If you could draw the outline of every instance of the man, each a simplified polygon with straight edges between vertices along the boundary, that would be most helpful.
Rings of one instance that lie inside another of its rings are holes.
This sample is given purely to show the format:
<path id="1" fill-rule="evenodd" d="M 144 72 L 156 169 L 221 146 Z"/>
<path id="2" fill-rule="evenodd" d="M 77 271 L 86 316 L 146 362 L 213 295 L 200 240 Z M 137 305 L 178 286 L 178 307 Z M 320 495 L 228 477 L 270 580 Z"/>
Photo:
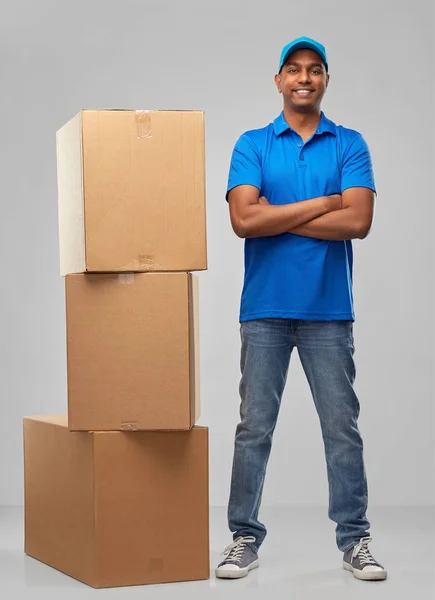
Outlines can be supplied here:
<path id="1" fill-rule="evenodd" d="M 329 83 L 328 62 L 324 45 L 303 36 L 284 47 L 275 81 L 278 91 L 283 97 L 283 112 L 265 128 L 245 132 L 236 143 L 232 156 L 227 193 L 232 227 L 238 236 L 245 239 L 245 274 L 240 311 L 241 353 L 240 412 L 241 420 L 236 430 L 228 520 L 233 539 L 216 571 L 216 577 L 236 578 L 245 576 L 258 565 L 258 551 L 266 535 L 266 529 L 258 517 L 267 464 L 292 350 L 296 346 L 310 387 L 320 422 L 325 451 L 329 489 L 329 518 L 336 522 L 336 544 L 343 553 L 343 566 L 361 580 L 384 580 L 388 573 L 371 555 L 367 545 L 371 540 L 366 513 L 368 498 L 362 439 L 357 424 L 360 408 L 353 386 L 355 378 L 353 327 L 354 316 L 352 290 L 352 239 L 365 239 L 371 227 L 376 193 L 369 149 L 360 133 L 335 124 L 326 117 L 319 107 Z"/>

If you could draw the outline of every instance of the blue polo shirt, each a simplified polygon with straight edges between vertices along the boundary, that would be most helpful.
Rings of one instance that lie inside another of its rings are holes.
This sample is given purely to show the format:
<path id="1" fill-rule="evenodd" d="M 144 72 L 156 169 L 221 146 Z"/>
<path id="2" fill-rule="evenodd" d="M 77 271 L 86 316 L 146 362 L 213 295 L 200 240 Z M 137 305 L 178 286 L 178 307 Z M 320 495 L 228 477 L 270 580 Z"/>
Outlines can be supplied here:
<path id="1" fill-rule="evenodd" d="M 273 122 L 263 128 L 245 132 L 237 141 L 232 154 L 226 199 L 231 189 L 242 184 L 249 184 L 258 188 L 261 196 L 265 196 L 272 205 L 287 204 L 326 195 L 338 194 L 351 187 L 368 187 L 376 193 L 371 157 L 367 144 L 359 132 L 335 124 L 322 113 L 316 132 L 304 143 L 299 134 L 288 125 L 282 112 Z M 264 318 L 293 318 L 311 320 L 354 320 L 352 285 L 353 254 L 351 241 L 329 241 L 305 237 L 289 233 L 274 236 L 247 238 L 244 242 L 245 273 L 240 308 L 240 322 Z"/>

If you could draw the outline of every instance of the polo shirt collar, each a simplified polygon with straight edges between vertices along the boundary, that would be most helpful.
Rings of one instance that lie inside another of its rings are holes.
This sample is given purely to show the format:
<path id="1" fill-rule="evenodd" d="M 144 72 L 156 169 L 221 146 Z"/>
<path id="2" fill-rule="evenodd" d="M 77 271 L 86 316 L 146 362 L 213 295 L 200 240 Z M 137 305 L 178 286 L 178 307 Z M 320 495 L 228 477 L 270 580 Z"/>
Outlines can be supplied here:
<path id="1" fill-rule="evenodd" d="M 321 134 L 325 132 L 329 132 L 337 136 L 336 125 L 331 121 L 324 115 L 323 111 L 321 111 L 321 115 L 318 127 L 315 134 Z M 295 131 L 287 123 L 284 117 L 284 111 L 282 111 L 278 117 L 274 120 L 273 125 L 274 131 L 277 136 L 281 135 L 284 131 L 289 129 Z"/>

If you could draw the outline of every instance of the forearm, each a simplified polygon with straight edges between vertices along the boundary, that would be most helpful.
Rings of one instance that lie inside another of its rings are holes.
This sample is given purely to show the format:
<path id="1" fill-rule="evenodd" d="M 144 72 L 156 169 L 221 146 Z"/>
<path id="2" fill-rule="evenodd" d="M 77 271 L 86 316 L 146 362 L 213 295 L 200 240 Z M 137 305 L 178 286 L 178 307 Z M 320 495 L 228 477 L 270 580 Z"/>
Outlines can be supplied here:
<path id="1" fill-rule="evenodd" d="M 323 215 L 324 216 L 331 210 L 330 206 L 330 202 L 327 197 L 319 197 L 313 199 L 282 205 L 259 204 L 261 203 L 251 205 L 246 215 L 241 224 L 242 237 L 246 238 L 278 235 L 287 232 L 313 220 Z"/>
<path id="2" fill-rule="evenodd" d="M 325 240 L 338 240 L 363 239 L 365 235 L 354 213 L 350 207 L 325 214 L 291 230 L 289 230 L 290 233 L 302 236 Z"/>

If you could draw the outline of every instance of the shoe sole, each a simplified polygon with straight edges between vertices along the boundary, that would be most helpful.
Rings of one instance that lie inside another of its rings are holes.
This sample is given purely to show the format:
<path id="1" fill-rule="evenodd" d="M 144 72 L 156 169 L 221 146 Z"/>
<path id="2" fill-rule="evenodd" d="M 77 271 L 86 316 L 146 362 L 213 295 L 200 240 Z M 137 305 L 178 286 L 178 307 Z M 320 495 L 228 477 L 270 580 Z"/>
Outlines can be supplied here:
<path id="1" fill-rule="evenodd" d="M 384 571 L 372 572 L 374 571 L 369 572 L 365 572 L 354 569 L 351 565 L 344 561 L 343 562 L 343 568 L 351 572 L 352 572 L 355 577 L 361 580 L 383 580 L 387 578 L 387 571 L 383 570 Z"/>
<path id="2" fill-rule="evenodd" d="M 215 573 L 216 578 L 226 578 L 233 579 L 242 578 L 247 576 L 250 570 L 258 568 L 259 564 L 259 560 L 256 560 L 247 567 L 236 570 L 226 570 L 221 568 L 216 568 Z"/>

